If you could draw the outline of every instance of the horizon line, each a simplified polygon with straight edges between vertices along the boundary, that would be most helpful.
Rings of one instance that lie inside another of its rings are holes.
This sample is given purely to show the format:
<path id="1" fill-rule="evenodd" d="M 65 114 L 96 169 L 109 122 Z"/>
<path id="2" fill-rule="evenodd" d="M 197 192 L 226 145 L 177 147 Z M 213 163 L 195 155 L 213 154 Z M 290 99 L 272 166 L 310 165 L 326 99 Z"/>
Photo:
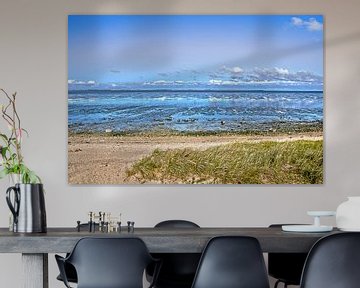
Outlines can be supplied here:
<path id="1" fill-rule="evenodd" d="M 78 91 L 86 92 L 86 91 L 90 92 L 97 91 L 120 92 L 309 92 L 318 93 L 325 92 L 322 90 L 272 90 L 274 89 L 269 90 L 265 89 L 68 89 L 68 92 L 80 92 Z"/>

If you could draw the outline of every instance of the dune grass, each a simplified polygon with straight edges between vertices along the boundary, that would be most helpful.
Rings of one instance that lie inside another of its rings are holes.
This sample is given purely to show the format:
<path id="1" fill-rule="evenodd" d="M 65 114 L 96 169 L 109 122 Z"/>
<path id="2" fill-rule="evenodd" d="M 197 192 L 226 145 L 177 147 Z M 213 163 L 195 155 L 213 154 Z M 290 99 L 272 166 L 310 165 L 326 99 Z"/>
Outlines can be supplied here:
<path id="1" fill-rule="evenodd" d="M 140 160 L 127 170 L 127 177 L 143 183 L 147 182 L 181 184 L 323 184 L 323 141 L 310 141 L 300 140 L 283 142 L 268 141 L 260 142 L 245 142 L 221 145 L 203 150 L 186 149 L 162 150 L 154 150 L 152 154 Z"/>

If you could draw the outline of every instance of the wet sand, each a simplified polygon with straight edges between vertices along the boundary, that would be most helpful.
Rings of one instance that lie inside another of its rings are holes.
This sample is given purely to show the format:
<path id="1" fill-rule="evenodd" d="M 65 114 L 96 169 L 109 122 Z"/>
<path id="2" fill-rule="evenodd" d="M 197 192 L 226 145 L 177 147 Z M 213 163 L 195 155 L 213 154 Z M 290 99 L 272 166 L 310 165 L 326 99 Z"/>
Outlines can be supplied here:
<path id="1" fill-rule="evenodd" d="M 68 140 L 68 180 L 69 184 L 141 184 L 132 182 L 126 179 L 126 169 L 130 168 L 133 164 L 145 156 L 150 155 L 155 149 L 159 149 L 163 150 L 184 148 L 203 149 L 219 145 L 237 142 L 283 141 L 308 140 L 322 140 L 322 132 L 306 132 L 293 135 L 259 136 L 261 135 L 251 136 L 247 135 L 195 136 L 113 136 L 91 134 L 70 134 Z"/>

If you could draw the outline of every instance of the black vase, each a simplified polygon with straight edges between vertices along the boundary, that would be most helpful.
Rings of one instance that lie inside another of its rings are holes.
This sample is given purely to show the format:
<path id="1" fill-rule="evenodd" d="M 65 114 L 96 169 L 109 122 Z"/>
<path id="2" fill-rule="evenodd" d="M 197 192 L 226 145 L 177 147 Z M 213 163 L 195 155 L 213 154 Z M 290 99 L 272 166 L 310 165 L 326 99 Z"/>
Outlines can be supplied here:
<path id="1" fill-rule="evenodd" d="M 30 233 L 43 233 L 47 232 L 45 203 L 43 185 L 41 184 L 15 184 L 15 186 L 9 187 L 6 192 L 6 200 L 9 207 L 12 213 L 14 218 L 13 225 L 13 232 Z M 15 194 L 11 197 L 12 192 Z M 11 198 L 14 198 L 12 203 Z"/>

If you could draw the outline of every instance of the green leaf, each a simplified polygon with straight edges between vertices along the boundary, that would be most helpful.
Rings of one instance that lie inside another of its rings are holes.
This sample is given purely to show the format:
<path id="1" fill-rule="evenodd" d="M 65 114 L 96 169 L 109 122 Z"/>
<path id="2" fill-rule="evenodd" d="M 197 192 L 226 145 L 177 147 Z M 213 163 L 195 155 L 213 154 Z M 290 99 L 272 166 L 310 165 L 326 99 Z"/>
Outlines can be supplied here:
<path id="1" fill-rule="evenodd" d="M 1 138 L 5 141 L 3 142 L 8 142 L 8 138 L 5 134 L 1 134 L 0 132 L 0 138 Z"/>
<path id="2" fill-rule="evenodd" d="M 15 153 L 13 153 L 10 158 L 11 159 L 13 160 L 17 158 L 17 154 Z"/>
<path id="3" fill-rule="evenodd" d="M 1 154 L 3 158 L 6 158 L 6 152 L 8 151 L 8 147 L 2 147 L 1 150 Z"/>
<path id="4" fill-rule="evenodd" d="M 10 167 L 9 168 L 9 173 L 20 174 L 21 174 L 21 166 L 20 168 L 18 164 L 15 164 Z"/>
<path id="5" fill-rule="evenodd" d="M 9 174 L 9 170 L 6 168 L 0 171 L 0 179 L 2 179 Z"/>
<path id="6" fill-rule="evenodd" d="M 40 178 L 32 171 L 31 170 L 28 174 L 30 182 L 30 183 L 35 184 L 37 183 L 41 183 Z"/>
<path id="7" fill-rule="evenodd" d="M 27 130 L 23 128 L 20 129 L 25 132 L 27 136 L 28 138 L 29 136 L 29 134 Z"/>
<path id="8" fill-rule="evenodd" d="M 28 167 L 23 164 L 20 164 L 19 167 L 20 173 L 22 176 L 22 182 L 28 184 L 28 183 L 33 184 L 41 183 L 41 181 L 40 177 L 37 176 L 34 171 L 30 170 Z"/>

